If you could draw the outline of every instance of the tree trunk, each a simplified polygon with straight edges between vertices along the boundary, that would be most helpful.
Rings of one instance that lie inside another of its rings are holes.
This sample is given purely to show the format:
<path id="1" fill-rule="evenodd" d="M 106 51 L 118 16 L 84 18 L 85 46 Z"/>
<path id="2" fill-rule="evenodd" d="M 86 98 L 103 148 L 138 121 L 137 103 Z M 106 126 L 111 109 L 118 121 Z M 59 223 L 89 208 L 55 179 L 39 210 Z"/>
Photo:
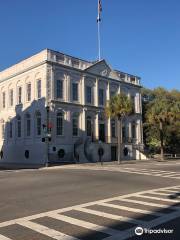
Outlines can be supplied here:
<path id="1" fill-rule="evenodd" d="M 121 152 L 122 138 L 122 119 L 120 118 L 118 118 L 118 164 L 122 163 L 121 162 Z"/>
<path id="2" fill-rule="evenodd" d="M 161 152 L 161 159 L 163 162 L 164 158 L 164 147 L 163 144 L 164 146 L 163 141 L 164 143 L 163 139 L 164 141 L 163 137 L 164 139 L 163 132 L 163 125 L 161 121 L 160 122 L 160 138 Z"/>

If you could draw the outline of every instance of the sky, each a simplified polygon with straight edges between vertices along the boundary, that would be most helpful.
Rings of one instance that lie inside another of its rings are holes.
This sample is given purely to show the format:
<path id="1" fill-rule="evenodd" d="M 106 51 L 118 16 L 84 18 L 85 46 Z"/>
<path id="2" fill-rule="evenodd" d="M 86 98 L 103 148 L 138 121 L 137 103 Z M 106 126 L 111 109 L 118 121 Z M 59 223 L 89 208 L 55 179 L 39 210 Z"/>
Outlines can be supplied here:
<path id="1" fill-rule="evenodd" d="M 180 0 L 102 0 L 102 12 L 100 28 L 101 34 L 101 44 L 102 58 L 106 59 L 110 66 L 115 69 L 137 75 L 141 77 L 141 82 L 144 87 L 151 88 L 162 86 L 168 89 L 176 89 L 180 90 Z M 87 60 L 97 60 L 98 56 L 97 31 L 97 4 L 98 0 L 0 0 L 0 71 L 46 48 L 48 48 Z"/>

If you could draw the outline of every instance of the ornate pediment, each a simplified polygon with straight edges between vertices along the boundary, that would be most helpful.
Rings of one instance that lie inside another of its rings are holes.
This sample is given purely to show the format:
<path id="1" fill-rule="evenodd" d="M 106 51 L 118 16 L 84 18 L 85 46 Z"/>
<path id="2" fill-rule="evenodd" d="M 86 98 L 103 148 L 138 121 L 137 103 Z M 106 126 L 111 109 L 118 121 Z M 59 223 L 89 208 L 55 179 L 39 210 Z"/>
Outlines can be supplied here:
<path id="1" fill-rule="evenodd" d="M 112 68 L 109 66 L 105 60 L 100 60 L 102 61 L 98 61 L 94 63 L 94 64 L 89 67 L 85 69 L 86 72 L 91 73 L 105 77 L 109 77 L 115 79 L 119 79 L 116 73 L 117 72 L 114 72 Z"/>

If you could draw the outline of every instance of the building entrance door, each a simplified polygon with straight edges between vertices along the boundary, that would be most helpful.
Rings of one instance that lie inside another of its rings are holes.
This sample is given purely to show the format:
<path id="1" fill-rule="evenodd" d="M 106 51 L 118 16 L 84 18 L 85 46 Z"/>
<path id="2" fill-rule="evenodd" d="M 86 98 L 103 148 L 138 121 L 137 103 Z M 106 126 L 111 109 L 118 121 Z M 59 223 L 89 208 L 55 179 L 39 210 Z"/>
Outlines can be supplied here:
<path id="1" fill-rule="evenodd" d="M 99 141 L 105 142 L 105 124 L 104 123 L 100 123 L 99 126 Z"/>
<path id="2" fill-rule="evenodd" d="M 117 161 L 117 147 L 115 146 L 111 146 L 111 161 Z"/>

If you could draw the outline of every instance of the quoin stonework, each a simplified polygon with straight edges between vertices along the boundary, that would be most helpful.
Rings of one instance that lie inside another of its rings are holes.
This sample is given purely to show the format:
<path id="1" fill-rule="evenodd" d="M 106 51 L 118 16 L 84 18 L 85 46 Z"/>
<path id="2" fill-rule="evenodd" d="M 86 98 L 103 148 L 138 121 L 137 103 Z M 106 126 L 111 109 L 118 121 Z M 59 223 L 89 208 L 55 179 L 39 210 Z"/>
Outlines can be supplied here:
<path id="1" fill-rule="evenodd" d="M 112 69 L 110 65 L 104 60 L 91 62 L 67 55 L 53 50 L 46 49 L 0 72 L 0 163 L 33 164 L 41 165 L 45 164 L 47 160 L 51 162 L 91 162 L 98 161 L 98 149 L 100 145 L 104 150 L 103 161 L 112 161 L 117 159 L 117 119 L 107 119 L 103 111 L 107 101 L 114 95 L 124 91 L 133 102 L 134 111 L 132 115 L 124 119 L 122 129 L 122 157 L 127 160 L 140 158 L 144 157 L 140 152 L 143 148 L 142 121 L 142 112 L 140 87 L 140 78 L 136 76 Z"/>

